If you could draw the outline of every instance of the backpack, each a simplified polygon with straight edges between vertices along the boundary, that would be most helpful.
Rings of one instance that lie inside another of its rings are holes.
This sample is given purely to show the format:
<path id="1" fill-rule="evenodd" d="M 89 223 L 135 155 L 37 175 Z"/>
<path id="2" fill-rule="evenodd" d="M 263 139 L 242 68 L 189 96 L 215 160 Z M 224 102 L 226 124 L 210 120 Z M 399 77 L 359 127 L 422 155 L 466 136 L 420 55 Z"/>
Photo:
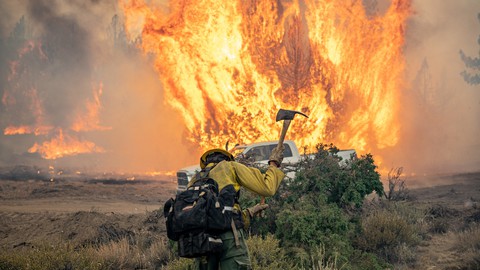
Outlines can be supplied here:
<path id="1" fill-rule="evenodd" d="M 207 176 L 213 167 L 203 169 L 196 174 L 194 183 L 184 191 L 167 201 L 164 206 L 164 215 L 166 219 L 167 237 L 172 240 L 178 241 L 178 252 L 180 257 L 194 258 L 220 252 L 222 249 L 223 244 L 219 235 L 224 232 L 230 230 L 243 227 L 243 223 L 241 213 L 234 208 L 234 204 L 238 201 L 238 194 L 232 185 L 228 185 L 219 192 L 217 181 Z"/>

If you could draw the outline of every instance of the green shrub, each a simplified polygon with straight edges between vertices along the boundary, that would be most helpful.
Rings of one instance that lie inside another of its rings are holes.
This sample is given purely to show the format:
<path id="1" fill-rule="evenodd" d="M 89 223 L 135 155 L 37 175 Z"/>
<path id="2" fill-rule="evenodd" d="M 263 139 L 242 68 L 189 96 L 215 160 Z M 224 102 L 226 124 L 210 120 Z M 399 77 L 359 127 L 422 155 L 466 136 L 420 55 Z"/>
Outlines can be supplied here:
<path id="1" fill-rule="evenodd" d="M 308 158 L 299 164 L 299 169 L 295 178 L 289 186 L 289 191 L 293 194 L 289 195 L 290 201 L 295 201 L 306 194 L 320 194 L 324 195 L 329 203 L 334 203 L 343 208 L 347 208 L 352 206 L 361 207 L 364 201 L 365 196 L 374 192 L 380 196 L 384 195 L 383 185 L 380 180 L 380 176 L 376 169 L 372 155 L 368 154 L 348 162 L 346 167 L 341 167 L 335 154 L 339 150 L 332 145 L 329 146 L 321 144 L 319 145 L 313 159 Z"/>
<path id="2" fill-rule="evenodd" d="M 294 205 L 287 205 L 278 213 L 276 222 L 277 226 L 277 231 L 276 235 L 287 245 L 291 245 L 298 244 L 307 247 L 317 246 L 323 244 L 328 246 L 332 235 L 342 235 L 346 236 L 349 229 L 349 223 L 348 219 L 338 206 L 324 202 L 320 205 L 313 205 L 310 200 L 303 200 Z"/>
<path id="3" fill-rule="evenodd" d="M 331 263 L 334 257 L 336 263 L 346 269 L 348 268 L 348 259 L 354 251 L 351 242 L 352 232 L 358 222 L 356 214 L 363 204 L 366 196 L 374 192 L 380 195 L 384 194 L 383 187 L 372 156 L 368 155 L 349 161 L 346 167 L 341 167 L 335 154 L 338 150 L 332 145 L 325 145 L 321 144 L 314 155 L 298 164 L 296 178 L 283 181 L 276 195 L 266 201 L 271 207 L 265 211 L 265 217 L 254 220 L 250 229 L 250 233 L 263 235 L 274 234 L 278 238 L 286 253 L 296 266 L 307 268 L 319 267 L 319 261 L 326 266 L 325 262 Z M 243 191 L 241 205 L 247 207 L 259 202 L 259 197 Z M 312 259 L 319 246 L 325 248 L 321 259 Z"/>
<path id="4" fill-rule="evenodd" d="M 325 250 L 324 255 L 324 259 L 329 260 L 334 257 L 342 264 L 346 262 L 352 249 L 349 237 L 349 233 L 352 226 L 349 221 L 348 216 L 335 204 L 328 204 L 325 199 L 322 201 L 317 198 L 309 198 L 312 196 L 305 196 L 295 204 L 286 204 L 282 210 L 277 214 L 276 225 L 276 236 L 282 241 L 282 245 L 285 246 L 290 257 L 294 259 L 295 263 L 304 267 L 312 267 L 315 262 L 311 260 L 312 255 L 321 245 Z M 319 201 L 315 204 L 311 202 L 315 200 Z"/>

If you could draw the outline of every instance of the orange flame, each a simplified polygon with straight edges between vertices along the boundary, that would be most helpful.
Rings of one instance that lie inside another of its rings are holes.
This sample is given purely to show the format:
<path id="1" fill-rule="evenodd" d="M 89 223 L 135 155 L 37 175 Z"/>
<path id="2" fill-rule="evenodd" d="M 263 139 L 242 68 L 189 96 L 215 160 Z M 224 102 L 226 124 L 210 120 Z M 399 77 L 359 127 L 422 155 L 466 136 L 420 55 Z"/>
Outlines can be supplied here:
<path id="1" fill-rule="evenodd" d="M 5 128 L 4 133 L 6 135 L 28 134 L 43 135 L 45 135 L 49 133 L 53 128 L 54 127 L 48 126 L 43 126 L 35 127 L 24 125 L 20 125 L 22 126 L 9 126 Z"/>
<path id="2" fill-rule="evenodd" d="M 410 0 L 394 0 L 385 14 L 368 17 L 361 1 L 222 1 L 171 1 L 168 8 L 150 6 L 142 0 L 126 0 L 121 4 L 125 14 L 125 26 L 132 38 L 140 31 L 143 51 L 156 54 L 155 66 L 163 83 L 166 101 L 181 113 L 188 131 L 187 139 L 205 148 L 222 146 L 227 140 L 247 143 L 256 141 L 277 139 L 281 125 L 273 122 L 279 108 L 298 110 L 311 116 L 308 120 L 299 118 L 293 121 L 288 136 L 299 144 L 312 146 L 320 142 L 330 141 L 341 147 L 355 148 L 361 152 L 393 146 L 397 143 L 400 126 L 397 120 L 398 110 L 398 95 L 401 89 L 404 60 L 402 53 L 405 24 L 410 12 Z"/>
<path id="3" fill-rule="evenodd" d="M 64 134 L 63 129 L 58 127 L 55 135 L 50 141 L 46 141 L 41 144 L 36 143 L 27 151 L 30 153 L 38 152 L 44 159 L 55 159 L 63 157 L 87 153 L 101 153 L 106 151 L 102 148 L 97 146 L 93 142 L 81 140 L 72 135 Z M 93 101 L 87 101 L 85 106 L 87 113 L 77 115 L 76 120 L 72 125 L 70 129 L 77 132 L 97 130 L 107 130 L 112 128 L 99 125 L 99 111 L 101 107 L 100 98 L 103 86 L 101 83 L 98 89 L 94 88 L 93 95 Z M 21 125 L 23 126 L 8 126 L 4 131 L 4 135 L 26 134 L 47 135 L 55 128 L 52 126 L 41 125 L 44 122 L 43 107 L 37 96 L 37 92 L 34 88 L 31 93 L 30 109 L 36 119 L 37 124 L 34 126 Z"/>
<path id="4" fill-rule="evenodd" d="M 101 82 L 96 89 L 96 87 L 93 88 L 93 100 L 87 101 L 86 106 L 85 104 L 86 109 L 86 113 L 79 113 L 76 119 L 72 125 L 71 129 L 78 132 L 82 131 L 103 130 L 110 130 L 111 127 L 100 126 L 99 113 L 101 107 L 101 103 L 100 98 L 103 92 L 103 85 Z"/>
<path id="5" fill-rule="evenodd" d="M 63 157 L 86 153 L 101 153 L 106 151 L 102 148 L 97 146 L 92 142 L 78 139 L 70 135 L 64 133 L 62 129 L 57 129 L 56 136 L 49 141 L 44 141 L 41 145 L 36 143 L 27 151 L 30 153 L 39 153 L 43 158 L 48 159 L 55 159 Z"/>
<path id="6" fill-rule="evenodd" d="M 10 126 L 5 128 L 4 131 L 4 135 L 9 135 L 24 134 L 28 134 L 32 133 L 32 131 L 31 127 L 23 125 L 24 126 Z"/>

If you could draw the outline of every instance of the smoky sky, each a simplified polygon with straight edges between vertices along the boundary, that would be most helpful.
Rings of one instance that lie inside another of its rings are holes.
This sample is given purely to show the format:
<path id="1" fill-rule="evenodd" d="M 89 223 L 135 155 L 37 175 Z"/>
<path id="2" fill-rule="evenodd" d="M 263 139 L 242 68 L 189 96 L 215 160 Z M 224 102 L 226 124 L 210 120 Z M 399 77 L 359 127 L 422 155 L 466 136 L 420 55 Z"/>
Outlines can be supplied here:
<path id="1" fill-rule="evenodd" d="M 0 2 L 0 94 L 13 93 L 21 106 L 7 108 L 1 103 L 0 128 L 13 124 L 29 124 L 31 112 L 30 100 L 19 100 L 34 87 L 43 106 L 45 120 L 50 125 L 66 128 L 71 124 L 76 114 L 92 96 L 92 85 L 103 85 L 102 106 L 100 121 L 102 125 L 111 127 L 111 130 L 73 134 L 81 139 L 92 141 L 107 151 L 102 154 L 86 155 L 55 160 L 56 165 L 84 166 L 98 170 L 135 171 L 174 170 L 197 162 L 200 151 L 184 141 L 185 129 L 179 114 L 166 105 L 161 84 L 150 57 L 141 53 L 126 39 L 122 24 L 122 11 L 117 8 L 117 1 L 83 0 L 22 0 Z M 480 1 L 469 0 L 457 1 L 413 0 L 412 5 L 413 13 L 407 24 L 404 50 L 406 67 L 400 103 L 401 138 L 396 146 L 372 154 L 381 158 L 383 168 L 403 167 L 406 173 L 426 173 L 480 170 L 480 87 L 467 84 L 459 74 L 466 68 L 459 55 L 461 49 L 470 57 L 479 57 L 480 23 L 476 17 L 480 10 Z M 20 136 L 0 136 L 0 165 L 31 164 L 42 159 L 28 154 L 26 150 L 36 142 L 41 143 L 46 137 L 30 135 Z M 12 81 L 8 80 L 12 62 L 19 60 L 19 51 L 27 41 L 34 41 L 36 47 L 22 60 L 18 70 L 23 72 Z M 390 0 L 363 0 L 371 14 L 381 14 L 389 8 Z M 15 35 L 15 29 L 23 19 L 23 39 Z"/>
<path id="2" fill-rule="evenodd" d="M 403 157 L 402 161 L 410 172 L 440 172 L 473 171 L 480 169 L 480 133 L 480 85 L 471 85 L 465 82 L 460 74 L 466 68 L 459 56 L 459 51 L 463 49 L 470 57 L 480 57 L 480 45 L 476 42 L 480 37 L 480 23 L 477 18 L 480 8 L 480 1 L 413 1 L 414 14 L 408 24 L 405 56 L 407 63 L 406 80 L 409 84 L 405 86 L 404 95 L 406 101 L 402 102 L 404 131 L 402 145 L 408 151 L 399 151 Z"/>
<path id="3" fill-rule="evenodd" d="M 89 170 L 142 171 L 173 170 L 187 162 L 188 152 L 182 141 L 180 119 L 164 105 L 161 86 L 150 59 L 142 54 L 126 40 L 115 1 L 87 1 L 79 0 L 63 1 L 30 0 L 26 1 L 0 1 L 1 16 L 0 20 L 1 72 L 1 95 L 7 93 L 12 100 L 11 104 L 0 103 L 1 112 L 0 125 L 2 130 L 9 125 L 31 125 L 40 119 L 33 116 L 39 108 L 42 112 L 40 124 L 60 128 L 81 141 L 89 141 L 104 149 L 104 153 L 82 155 L 47 161 L 26 151 L 34 144 L 48 141 L 54 134 L 36 136 L 32 134 L 0 137 L 0 165 L 31 164 L 53 164 L 60 166 L 85 167 Z M 68 129 L 79 113 L 85 112 L 87 102 L 94 100 L 92 91 L 99 86 L 103 88 L 99 118 L 99 125 L 112 128 L 104 131 L 76 132 Z"/>
<path id="4" fill-rule="evenodd" d="M 91 84 L 91 72 L 93 65 L 89 51 L 89 47 L 91 40 L 89 33 L 75 19 L 70 16 L 59 14 L 57 3 L 50 1 L 36 1 L 29 1 L 27 18 L 31 18 L 32 22 L 41 32 L 42 47 L 45 48 L 45 52 L 47 59 L 45 63 L 47 70 L 39 83 L 45 104 L 46 113 L 50 116 L 51 124 L 56 125 L 65 126 L 64 122 L 75 107 L 79 100 L 85 100 L 90 92 Z"/>

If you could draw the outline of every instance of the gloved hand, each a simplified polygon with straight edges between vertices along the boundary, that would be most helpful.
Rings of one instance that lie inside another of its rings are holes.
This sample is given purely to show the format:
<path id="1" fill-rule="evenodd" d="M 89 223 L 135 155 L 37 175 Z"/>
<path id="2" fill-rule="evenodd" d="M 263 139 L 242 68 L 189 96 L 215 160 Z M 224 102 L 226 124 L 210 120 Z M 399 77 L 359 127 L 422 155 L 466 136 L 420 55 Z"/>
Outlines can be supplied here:
<path id="1" fill-rule="evenodd" d="M 257 204 L 254 206 L 246 209 L 250 216 L 250 218 L 252 218 L 256 215 L 257 215 L 270 206 L 267 204 Z"/>
<path id="2" fill-rule="evenodd" d="M 283 151 L 284 153 L 285 148 L 283 144 L 282 145 L 278 145 L 277 147 L 273 149 L 271 154 L 269 158 L 269 165 L 270 163 L 270 162 L 274 162 L 278 168 L 281 164 L 283 160 L 284 156 Z"/>

